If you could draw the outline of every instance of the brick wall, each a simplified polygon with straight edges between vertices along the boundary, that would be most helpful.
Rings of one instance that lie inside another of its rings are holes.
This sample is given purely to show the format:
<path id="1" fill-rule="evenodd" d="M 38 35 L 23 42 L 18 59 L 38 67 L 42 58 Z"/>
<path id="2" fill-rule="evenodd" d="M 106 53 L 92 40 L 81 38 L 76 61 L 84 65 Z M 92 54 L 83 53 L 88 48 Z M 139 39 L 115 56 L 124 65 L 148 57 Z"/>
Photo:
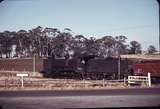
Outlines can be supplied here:
<path id="1" fill-rule="evenodd" d="M 21 59 L 0 59 L 0 70 L 10 70 L 21 71 L 25 71 L 23 70 L 28 71 L 33 71 L 33 59 L 31 58 L 23 58 Z M 36 72 L 40 72 L 42 71 L 44 66 L 43 65 L 44 59 L 37 59 L 39 58 L 35 59 L 35 70 Z"/>

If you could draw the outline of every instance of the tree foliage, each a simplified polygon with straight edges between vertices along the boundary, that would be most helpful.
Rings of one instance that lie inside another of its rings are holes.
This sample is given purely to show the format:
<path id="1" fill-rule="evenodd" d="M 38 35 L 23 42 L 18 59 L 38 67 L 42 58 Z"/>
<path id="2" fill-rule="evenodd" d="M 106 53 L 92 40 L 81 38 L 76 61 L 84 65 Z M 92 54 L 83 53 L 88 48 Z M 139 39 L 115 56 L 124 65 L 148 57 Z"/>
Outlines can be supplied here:
<path id="1" fill-rule="evenodd" d="M 151 54 L 157 51 L 155 47 L 156 46 L 150 45 L 147 50 L 149 54 Z"/>
<path id="2" fill-rule="evenodd" d="M 131 41 L 129 51 L 128 49 L 129 45 L 126 44 L 127 37 L 122 35 L 114 37 L 112 36 L 106 36 L 97 39 L 93 37 L 87 38 L 85 36 L 81 35 L 73 35 L 73 33 L 71 29 L 70 28 L 66 28 L 62 31 L 56 28 L 44 28 L 40 26 L 37 27 L 27 31 L 25 30 L 20 30 L 16 32 L 14 31 L 12 32 L 8 31 L 0 32 L 0 57 L 2 57 L 2 55 L 6 55 L 6 57 L 11 57 L 15 56 L 20 57 L 31 57 L 35 54 L 39 56 L 40 57 L 47 57 L 53 55 L 57 57 L 77 57 L 83 54 L 88 54 L 100 56 L 102 57 L 115 56 L 119 54 L 125 54 L 129 52 L 130 53 L 136 54 L 137 53 L 141 53 L 141 44 L 136 41 Z M 13 55 L 10 54 L 15 54 Z"/>
<path id="3" fill-rule="evenodd" d="M 132 54 L 138 54 L 142 52 L 141 49 L 141 44 L 139 42 L 135 41 L 131 41 L 130 44 L 130 49 L 129 53 Z"/>

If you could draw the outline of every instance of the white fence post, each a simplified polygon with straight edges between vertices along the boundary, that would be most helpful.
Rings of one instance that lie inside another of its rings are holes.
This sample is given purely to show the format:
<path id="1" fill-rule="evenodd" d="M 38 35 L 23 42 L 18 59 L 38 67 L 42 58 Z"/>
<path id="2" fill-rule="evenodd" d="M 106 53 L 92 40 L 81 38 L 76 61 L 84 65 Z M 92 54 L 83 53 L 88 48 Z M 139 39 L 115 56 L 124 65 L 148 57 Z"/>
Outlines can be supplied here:
<path id="1" fill-rule="evenodd" d="M 142 84 L 143 82 L 147 82 L 146 83 L 150 88 L 151 84 L 151 77 L 149 72 L 148 75 L 149 76 L 128 76 L 128 84 L 140 84 L 141 83 Z"/>
<path id="2" fill-rule="evenodd" d="M 23 89 L 24 85 L 24 78 L 22 77 L 27 76 L 29 75 L 24 73 L 22 74 L 17 74 L 15 75 L 21 77 L 21 86 Z"/>
<path id="3" fill-rule="evenodd" d="M 86 87 L 85 80 L 84 78 L 83 81 L 84 87 Z"/>
<path id="4" fill-rule="evenodd" d="M 149 72 L 148 73 L 148 84 L 150 88 L 151 86 L 151 76 Z"/>
<path id="5" fill-rule="evenodd" d="M 104 77 L 102 81 L 103 81 L 103 87 L 105 87 L 105 82 Z"/>
<path id="6" fill-rule="evenodd" d="M 126 85 L 126 77 L 124 77 L 124 85 Z"/>
<path id="7" fill-rule="evenodd" d="M 21 84 L 22 82 L 21 87 L 23 88 L 24 87 L 23 76 L 21 76 Z"/>

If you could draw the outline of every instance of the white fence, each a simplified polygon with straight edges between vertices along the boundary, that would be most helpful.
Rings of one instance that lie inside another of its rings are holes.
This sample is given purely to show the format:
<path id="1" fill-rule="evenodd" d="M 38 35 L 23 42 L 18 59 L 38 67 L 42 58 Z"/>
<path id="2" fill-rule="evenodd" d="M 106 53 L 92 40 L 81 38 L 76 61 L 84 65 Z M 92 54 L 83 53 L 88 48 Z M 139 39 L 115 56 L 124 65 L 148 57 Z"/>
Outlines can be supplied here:
<path id="1" fill-rule="evenodd" d="M 148 75 L 149 76 L 128 76 L 128 84 L 140 84 L 145 83 L 149 86 L 151 86 L 151 77 L 149 72 Z"/>
<path id="2" fill-rule="evenodd" d="M 32 76 L 30 72 L 25 72 L 25 71 L 20 72 L 16 71 L 0 71 L 1 72 L 5 72 L 1 74 L 15 74 L 12 76 L 16 76 L 12 78 L 10 78 L 11 75 L 6 76 L 5 78 L 1 78 L 0 81 L 0 87 L 33 87 L 46 87 L 50 86 L 55 87 L 99 87 L 116 86 L 126 86 L 126 83 L 131 84 L 140 84 L 144 83 L 148 85 L 150 88 L 151 84 L 151 80 L 150 73 L 148 73 L 148 76 L 128 76 L 128 79 L 125 78 L 120 80 L 104 80 L 106 79 L 100 80 L 70 80 L 66 79 L 62 80 L 63 79 L 58 80 L 54 79 L 34 78 Z M 21 78 L 20 80 L 17 76 L 22 73 L 27 73 L 24 75 L 23 76 L 27 75 L 29 77 Z M 0 77 L 2 76 L 4 75 L 0 75 Z M 23 81 L 21 80 L 24 79 Z"/>
<path id="3" fill-rule="evenodd" d="M 0 80 L 0 87 L 9 88 L 21 88 L 19 87 L 24 88 L 24 87 L 27 88 L 49 88 L 47 87 L 52 88 L 68 88 L 66 87 L 71 88 L 69 87 L 74 88 L 104 88 L 110 86 L 108 87 L 117 86 L 123 86 L 124 84 L 123 80 L 76 80 L 60 79 L 31 79 L 27 77 L 23 78 L 23 82 L 21 77 L 21 79 L 19 78 L 15 78 L 10 80 L 6 79 L 4 80 Z"/>

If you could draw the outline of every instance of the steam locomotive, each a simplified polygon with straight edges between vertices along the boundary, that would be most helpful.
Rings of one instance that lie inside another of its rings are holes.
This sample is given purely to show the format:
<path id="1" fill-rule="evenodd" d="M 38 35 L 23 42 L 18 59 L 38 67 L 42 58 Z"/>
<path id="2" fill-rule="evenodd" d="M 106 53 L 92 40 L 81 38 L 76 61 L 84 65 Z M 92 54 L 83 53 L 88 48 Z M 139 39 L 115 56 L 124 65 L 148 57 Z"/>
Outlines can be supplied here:
<path id="1" fill-rule="evenodd" d="M 128 76 L 129 75 L 139 75 L 146 76 L 148 72 L 150 73 L 152 78 L 160 81 L 160 60 L 159 58 L 155 59 L 149 58 L 151 59 L 143 58 L 131 58 L 122 56 L 122 58 L 114 57 L 112 57 L 102 58 L 95 55 L 82 55 L 72 58 L 55 58 L 54 56 L 47 58 L 35 58 L 35 69 L 36 72 L 42 72 L 44 76 L 44 77 L 61 78 L 82 79 L 104 79 L 102 78 L 109 79 L 116 79 L 120 77 L 121 79 Z M 21 58 L 17 59 L 0 59 L 0 70 L 13 71 L 11 70 L 20 71 L 27 71 L 32 72 L 33 70 L 33 61 L 34 59 L 30 58 Z"/>
<path id="2" fill-rule="evenodd" d="M 44 76 L 47 77 L 58 78 L 62 78 L 81 79 L 101 79 L 105 78 L 106 79 L 115 79 L 119 77 L 120 75 L 120 78 L 124 78 L 124 76 L 132 75 L 133 71 L 130 66 L 129 60 L 125 59 L 118 58 L 114 57 L 102 58 L 99 57 L 94 55 L 86 55 L 88 56 L 83 56 L 77 57 L 70 59 L 55 59 L 53 56 L 44 61 Z"/>

